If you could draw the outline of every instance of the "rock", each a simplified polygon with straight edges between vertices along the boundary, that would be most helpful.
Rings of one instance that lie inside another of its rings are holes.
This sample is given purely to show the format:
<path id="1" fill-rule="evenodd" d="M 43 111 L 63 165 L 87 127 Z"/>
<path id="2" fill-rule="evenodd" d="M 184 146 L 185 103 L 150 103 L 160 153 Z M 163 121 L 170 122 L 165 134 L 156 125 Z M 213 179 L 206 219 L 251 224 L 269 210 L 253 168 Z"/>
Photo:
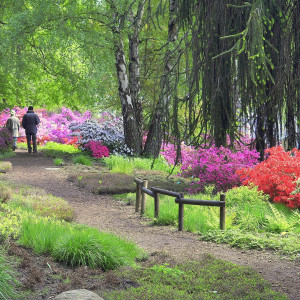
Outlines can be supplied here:
<path id="1" fill-rule="evenodd" d="M 53 299 L 55 300 L 105 300 L 98 295 L 92 292 L 85 289 L 80 289 L 78 290 L 73 290 L 64 292 L 58 295 Z"/>

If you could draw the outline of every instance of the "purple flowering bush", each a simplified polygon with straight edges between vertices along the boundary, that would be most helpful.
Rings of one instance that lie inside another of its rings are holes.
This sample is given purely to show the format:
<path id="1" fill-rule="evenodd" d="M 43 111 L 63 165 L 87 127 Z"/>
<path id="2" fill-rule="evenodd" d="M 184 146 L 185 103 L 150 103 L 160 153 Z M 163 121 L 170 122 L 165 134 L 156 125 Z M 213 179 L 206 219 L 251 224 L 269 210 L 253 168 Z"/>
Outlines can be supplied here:
<path id="1" fill-rule="evenodd" d="M 109 157 L 109 151 L 107 147 L 101 144 L 103 143 L 95 141 L 94 140 L 90 140 L 87 144 L 84 145 L 84 147 L 87 151 L 91 152 L 91 155 L 96 158 Z"/>
<path id="2" fill-rule="evenodd" d="M 204 191 L 205 186 L 210 185 L 214 185 L 215 189 L 214 192 L 225 191 L 235 186 L 239 186 L 241 183 L 239 176 L 236 175 L 236 171 L 242 168 L 252 167 L 258 163 L 259 153 L 255 150 L 250 151 L 246 149 L 234 152 L 227 148 L 221 147 L 212 147 L 208 149 L 201 149 L 195 150 L 193 154 L 187 157 L 183 162 L 181 167 L 180 176 L 187 177 L 193 177 L 195 180 L 188 191 L 191 193 L 198 193 Z"/>

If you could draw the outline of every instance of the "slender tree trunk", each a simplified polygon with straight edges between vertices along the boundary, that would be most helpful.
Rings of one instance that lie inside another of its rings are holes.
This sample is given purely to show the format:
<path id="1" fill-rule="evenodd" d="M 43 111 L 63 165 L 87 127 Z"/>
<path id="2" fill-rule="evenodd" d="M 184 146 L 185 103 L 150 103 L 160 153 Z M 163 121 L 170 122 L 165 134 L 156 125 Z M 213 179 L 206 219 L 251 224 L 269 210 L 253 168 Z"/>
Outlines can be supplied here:
<path id="1" fill-rule="evenodd" d="M 129 85 L 131 96 L 132 101 L 134 109 L 137 129 L 136 154 L 142 154 L 143 130 L 143 119 L 142 102 L 140 96 L 140 73 L 139 50 L 139 36 L 142 18 L 144 12 L 145 0 L 141 0 L 138 6 L 138 10 L 136 16 L 133 16 L 133 11 L 130 12 L 129 19 L 132 25 L 131 31 L 129 35 Z"/>
<path id="2" fill-rule="evenodd" d="M 156 105 L 154 112 L 152 116 L 146 141 L 144 150 L 144 154 L 147 156 L 158 157 L 160 150 L 162 142 L 162 125 L 163 121 L 168 121 L 165 118 L 167 111 L 169 107 L 171 95 L 171 83 L 172 69 L 174 68 L 174 64 L 171 53 L 170 46 L 174 46 L 174 45 L 177 40 L 177 33 L 178 33 L 176 17 L 176 0 L 169 0 L 169 12 L 168 35 L 168 45 L 165 56 L 164 63 L 164 71 L 160 84 L 161 88 L 161 92 L 158 103 Z"/>
<path id="3" fill-rule="evenodd" d="M 141 154 L 141 144 L 139 138 L 139 133 L 138 126 L 136 120 L 136 115 L 134 106 L 132 100 L 130 90 L 125 57 L 124 50 L 124 45 L 122 40 L 119 36 L 115 43 L 115 52 L 116 64 L 117 76 L 119 84 L 119 94 L 121 102 L 122 110 L 123 122 L 124 128 L 125 142 L 130 149 L 132 149 L 135 154 Z"/>

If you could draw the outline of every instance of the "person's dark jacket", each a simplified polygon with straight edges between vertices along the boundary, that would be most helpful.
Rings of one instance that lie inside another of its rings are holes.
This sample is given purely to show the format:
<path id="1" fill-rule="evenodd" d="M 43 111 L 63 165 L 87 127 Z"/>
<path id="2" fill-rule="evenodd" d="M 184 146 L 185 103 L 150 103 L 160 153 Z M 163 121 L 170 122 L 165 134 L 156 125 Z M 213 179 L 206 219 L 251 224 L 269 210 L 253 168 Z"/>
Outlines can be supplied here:
<path id="1" fill-rule="evenodd" d="M 34 113 L 34 111 L 27 111 L 27 112 L 23 117 L 22 121 L 22 125 L 25 130 L 25 133 L 28 134 L 36 134 L 37 132 L 37 126 L 40 122 L 40 120 L 37 114 Z"/>

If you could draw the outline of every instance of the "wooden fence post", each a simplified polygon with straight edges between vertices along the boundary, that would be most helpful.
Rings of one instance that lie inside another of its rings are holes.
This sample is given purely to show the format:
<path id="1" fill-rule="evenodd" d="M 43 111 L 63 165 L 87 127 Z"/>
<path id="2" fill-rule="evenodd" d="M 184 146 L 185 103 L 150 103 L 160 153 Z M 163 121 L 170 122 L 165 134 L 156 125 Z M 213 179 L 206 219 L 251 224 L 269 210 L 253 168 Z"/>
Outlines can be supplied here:
<path id="1" fill-rule="evenodd" d="M 226 211 L 225 205 L 220 207 L 220 228 L 221 230 L 225 230 L 225 209 Z M 220 194 L 220 201 L 224 201 L 225 203 L 226 199 L 226 195 L 224 194 Z"/>
<path id="2" fill-rule="evenodd" d="M 154 217 L 157 218 L 159 217 L 159 194 L 158 192 L 154 192 L 153 190 L 154 198 Z"/>
<path id="3" fill-rule="evenodd" d="M 138 212 L 140 208 L 141 204 L 141 184 L 138 182 L 136 182 L 137 186 L 136 196 L 135 211 L 136 212 Z"/>
<path id="4" fill-rule="evenodd" d="M 145 211 L 146 199 L 146 193 L 142 192 L 141 195 L 142 193 L 141 204 L 141 209 L 140 214 L 143 215 L 144 215 Z M 143 187 L 147 188 L 148 186 L 148 182 L 147 180 L 143 180 L 142 184 L 142 188 Z"/>
<path id="5" fill-rule="evenodd" d="M 178 231 L 183 231 L 183 226 L 184 210 L 184 204 L 181 204 L 180 202 L 179 206 L 178 221 Z M 182 193 L 180 193 L 180 197 L 181 199 L 184 198 L 184 194 Z"/>

